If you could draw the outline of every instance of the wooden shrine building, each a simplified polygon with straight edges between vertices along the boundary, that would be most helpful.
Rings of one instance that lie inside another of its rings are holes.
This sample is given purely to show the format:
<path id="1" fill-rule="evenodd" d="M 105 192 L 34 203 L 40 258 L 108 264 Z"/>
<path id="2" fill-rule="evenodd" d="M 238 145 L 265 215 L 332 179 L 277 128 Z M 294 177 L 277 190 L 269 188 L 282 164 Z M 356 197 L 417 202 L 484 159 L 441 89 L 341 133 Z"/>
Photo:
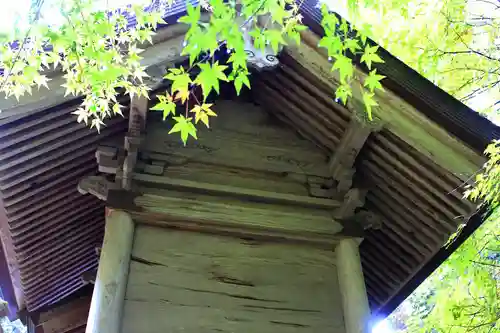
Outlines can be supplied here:
<path id="1" fill-rule="evenodd" d="M 127 118 L 113 117 L 99 135 L 79 124 L 70 114 L 80 103 L 65 96 L 58 73 L 54 73 L 50 91 L 42 91 L 18 102 L 0 101 L 0 129 L 0 189 L 2 206 L 1 235 L 11 281 L 1 283 L 13 303 L 33 314 L 40 333 L 82 332 L 93 333 L 144 332 L 329 332 L 348 333 L 369 332 L 371 314 L 390 312 L 460 243 L 441 248 L 459 224 L 469 221 L 462 239 L 485 218 L 475 205 L 462 198 L 463 186 L 485 161 L 482 151 L 491 140 L 499 137 L 499 129 L 382 50 L 385 63 L 377 67 L 386 90 L 377 94 L 376 120 L 364 120 L 360 90 L 354 90 L 351 103 L 345 108 L 331 97 L 338 81 L 324 52 L 318 48 L 320 14 L 314 1 L 305 1 L 301 11 L 310 30 L 303 32 L 303 45 L 285 47 L 278 56 L 250 57 L 252 89 L 237 97 L 227 86 L 213 103 L 217 114 L 209 129 L 199 127 L 198 140 L 189 139 L 185 147 L 158 113 L 148 111 L 159 94 L 169 88 L 161 78 L 165 67 L 185 61 L 180 55 L 185 26 L 176 23 L 160 29 L 152 45 L 144 51 L 144 63 L 152 77 L 150 99 L 132 99 Z M 65 299 L 89 284 L 95 282 L 89 311 L 90 294 L 64 305 Z M 165 17 L 173 23 L 185 11 L 184 4 L 171 7 Z M 88 279 L 99 263 L 97 277 Z M 364 78 L 364 68 L 358 67 L 358 76 Z"/>

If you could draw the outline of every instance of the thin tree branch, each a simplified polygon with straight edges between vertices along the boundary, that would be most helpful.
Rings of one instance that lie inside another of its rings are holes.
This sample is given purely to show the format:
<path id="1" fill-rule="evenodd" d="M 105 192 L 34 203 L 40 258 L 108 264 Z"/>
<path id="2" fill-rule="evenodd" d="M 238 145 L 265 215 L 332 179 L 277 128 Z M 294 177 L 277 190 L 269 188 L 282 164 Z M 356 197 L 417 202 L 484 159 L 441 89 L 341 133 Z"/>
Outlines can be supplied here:
<path id="1" fill-rule="evenodd" d="M 500 265 L 483 262 L 480 262 L 472 260 L 471 261 L 471 262 L 477 264 L 482 265 L 489 266 L 497 268 L 500 268 Z"/>

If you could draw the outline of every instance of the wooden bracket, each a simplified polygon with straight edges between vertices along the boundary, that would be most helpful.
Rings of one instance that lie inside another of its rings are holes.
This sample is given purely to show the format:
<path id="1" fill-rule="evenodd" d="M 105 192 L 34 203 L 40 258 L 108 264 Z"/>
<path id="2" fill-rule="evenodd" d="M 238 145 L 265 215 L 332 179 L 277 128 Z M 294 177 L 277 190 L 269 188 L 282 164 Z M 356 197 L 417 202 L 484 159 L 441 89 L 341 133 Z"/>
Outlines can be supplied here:
<path id="1" fill-rule="evenodd" d="M 98 168 L 99 172 L 111 174 L 116 174 L 118 169 L 123 164 L 124 158 L 124 151 L 115 147 L 105 146 L 98 146 L 96 153 L 96 159 L 98 164 Z"/>
<path id="2" fill-rule="evenodd" d="M 107 180 L 104 176 L 88 176 L 80 181 L 78 185 L 78 191 L 82 194 L 91 194 L 95 196 L 101 200 L 106 201 L 107 199 L 108 193 L 110 189 L 116 189 L 120 187 L 116 184 Z"/>
<path id="3" fill-rule="evenodd" d="M 341 193 L 346 193 L 352 186 L 353 177 L 355 173 L 354 163 L 360 151 L 371 133 L 381 129 L 381 122 L 374 122 L 373 124 L 362 122 L 355 116 L 353 116 L 348 128 L 347 128 L 335 153 L 331 158 L 329 162 L 329 167 L 331 174 L 337 185 L 337 191 Z"/>
<path id="4" fill-rule="evenodd" d="M 362 207 L 365 202 L 366 190 L 355 188 L 351 188 L 345 195 L 343 204 L 338 209 L 334 211 L 334 217 L 341 220 L 351 217 L 354 215 L 356 209 Z"/>
<path id="5" fill-rule="evenodd" d="M 340 219 L 339 222 L 343 225 L 343 229 L 340 233 L 345 236 L 358 237 L 363 237 L 366 229 L 372 229 L 377 230 L 382 228 L 382 218 L 376 214 L 372 212 L 365 210 L 361 210 L 355 213 L 354 215 L 344 219 Z"/>
<path id="6" fill-rule="evenodd" d="M 131 103 L 129 119 L 129 126 L 128 133 L 125 137 L 124 142 L 124 146 L 127 153 L 123 165 L 121 176 L 121 184 L 124 189 L 131 190 L 131 175 L 137 163 L 138 154 L 139 148 L 142 142 L 142 136 L 145 132 L 147 111 L 148 111 L 148 101 L 146 97 L 142 96 L 133 96 Z"/>
<path id="7" fill-rule="evenodd" d="M 129 127 L 128 132 L 130 136 L 139 137 L 144 133 L 146 127 L 146 123 L 148 107 L 148 99 L 143 96 L 133 96 L 131 102 L 130 106 L 129 123 Z"/>
<path id="8" fill-rule="evenodd" d="M 140 163 L 144 165 L 143 166 L 142 169 L 145 174 L 156 175 L 163 175 L 166 165 L 165 161 L 161 161 L 153 160 L 146 163 Z"/>
<path id="9" fill-rule="evenodd" d="M 81 279 L 84 284 L 95 284 L 96 274 L 97 276 L 97 270 L 93 269 L 95 270 L 91 270 L 83 272 L 81 276 Z"/>
<path id="10" fill-rule="evenodd" d="M 318 198 L 335 198 L 337 193 L 333 186 L 334 185 L 332 180 L 327 178 L 320 177 L 314 176 L 307 176 L 305 180 L 308 187 L 308 191 L 310 196 Z"/>

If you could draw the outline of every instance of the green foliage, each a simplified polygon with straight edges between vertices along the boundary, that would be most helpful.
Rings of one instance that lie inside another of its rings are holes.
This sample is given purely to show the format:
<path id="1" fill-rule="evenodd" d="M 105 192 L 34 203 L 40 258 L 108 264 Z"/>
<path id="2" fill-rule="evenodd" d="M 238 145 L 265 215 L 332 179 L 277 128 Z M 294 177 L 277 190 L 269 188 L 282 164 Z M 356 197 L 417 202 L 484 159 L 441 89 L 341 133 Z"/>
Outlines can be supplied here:
<path id="1" fill-rule="evenodd" d="M 31 93 L 33 87 L 47 86 L 48 79 L 45 73 L 50 68 L 64 71 L 66 94 L 84 97 L 84 101 L 75 113 L 79 122 L 85 122 L 98 129 L 103 126 L 105 119 L 122 111 L 117 98 L 118 93 L 147 96 L 148 88 L 142 81 L 148 76 L 141 64 L 140 47 L 151 42 L 157 25 L 163 22 L 160 12 L 146 12 L 142 6 L 135 5 L 129 10 L 136 16 L 136 25 L 131 29 L 126 29 L 127 22 L 122 11 L 103 10 L 102 0 L 61 0 L 60 6 L 65 22 L 60 26 L 54 27 L 37 21 L 39 12 L 35 7 L 31 15 L 33 24 L 28 31 L 19 32 L 2 40 L 0 51 L 0 67 L 6 69 L 0 88 L 8 96 L 19 98 L 26 93 Z M 189 68 L 169 68 L 164 78 L 171 82 L 170 92 L 158 97 L 159 101 L 151 110 L 162 112 L 164 120 L 170 117 L 175 121 L 171 133 L 179 133 L 184 144 L 189 136 L 196 137 L 196 124 L 200 121 L 209 127 L 209 118 L 216 115 L 206 100 L 210 93 L 219 93 L 220 82 L 233 82 L 236 92 L 240 93 L 243 86 L 250 88 L 249 72 L 245 47 L 244 30 L 253 38 L 253 46 L 263 50 L 269 45 L 276 54 L 284 46 L 290 43 L 299 44 L 301 37 L 300 32 L 307 28 L 301 24 L 300 4 L 292 0 L 247 0 L 237 1 L 209 0 L 198 6 L 188 4 L 186 15 L 178 20 L 189 26 L 182 54 L 189 56 Z M 359 55 L 370 69 L 372 63 L 381 61 L 376 52 L 377 48 L 366 44 L 366 37 L 349 26 L 345 20 L 340 20 L 323 6 L 323 25 L 326 35 L 320 42 L 334 62 L 331 70 L 339 72 L 341 85 L 335 92 L 336 98 L 345 103 L 352 95 L 351 86 L 355 73 L 351 55 Z M 383 77 L 373 72 L 365 83 L 366 91 L 363 97 L 370 118 L 372 108 L 376 105 L 374 90 L 381 89 L 380 81 Z M 229 54 L 227 63 L 215 62 L 215 57 L 224 47 Z M 202 92 L 203 100 L 199 102 L 193 92 L 198 89 Z M 210 14 L 207 19 L 202 19 L 202 7 Z M 176 113 L 182 104 L 185 112 L 182 116 Z M 21 45 L 12 47 L 11 40 L 19 40 Z M 196 117 L 188 117 L 191 111 Z"/>
<path id="2" fill-rule="evenodd" d="M 469 187 L 465 192 L 465 196 L 473 200 L 484 200 L 495 207 L 499 205 L 500 191 L 500 141 L 494 140 L 487 148 L 485 152 L 488 157 L 488 160 L 483 167 L 482 172 L 476 175 L 474 185 Z"/>
<path id="3" fill-rule="evenodd" d="M 443 89 L 478 111 L 486 114 L 499 111 L 500 104 L 495 105 L 500 99 L 500 49 L 499 45 L 500 31 L 500 5 L 498 1 L 476 0 L 418 0 L 414 1 L 392 0 L 375 1 L 371 0 L 347 0 L 350 8 L 356 8 L 351 12 L 352 20 L 357 27 L 369 27 L 367 34 L 382 46 L 418 72 Z"/>
<path id="4" fill-rule="evenodd" d="M 413 332 L 460 333 L 465 332 L 484 333 L 497 332 L 500 325 L 500 211 L 496 210 L 488 220 L 468 239 L 421 285 L 417 289 L 395 312 L 390 318 L 394 326 L 406 332 Z M 396 323 L 397 319 L 403 322 Z"/>
<path id="5" fill-rule="evenodd" d="M 324 37 L 319 42 L 319 46 L 326 49 L 329 57 L 333 62 L 332 71 L 338 71 L 339 75 L 340 84 L 335 93 L 337 100 L 345 105 L 347 101 L 352 95 L 351 83 L 353 83 L 355 74 L 354 66 L 351 56 L 361 56 L 361 62 L 371 69 L 372 63 L 384 61 L 376 54 L 378 47 L 368 45 L 366 36 L 359 30 L 354 30 L 344 19 L 339 20 L 337 16 L 329 11 L 327 6 L 323 3 L 321 10 L 323 16 L 321 23 L 325 33 Z M 376 89 L 382 89 L 380 82 L 384 77 L 380 75 L 375 75 L 375 71 L 368 79 L 368 84 L 363 85 L 369 90 L 363 92 L 363 100 L 368 117 L 371 121 L 372 117 L 372 108 L 378 104 L 374 98 Z"/>
<path id="6" fill-rule="evenodd" d="M 347 0 L 352 22 L 362 31 L 397 57 L 431 81 L 473 108 L 497 121 L 500 109 L 500 4 L 494 1 L 472 0 L 419 0 L 410 2 L 398 0 L 375 1 L 371 0 Z M 473 332 L 486 333 L 500 331 L 500 299 L 500 256 L 491 257 L 492 252 L 500 253 L 500 212 L 496 213 L 442 265 L 391 317 L 405 332 L 446 333 Z M 500 192 L 500 141 L 494 141 L 485 150 L 488 160 L 478 174 L 471 177 L 473 184 L 463 193 L 467 198 L 498 207 Z M 369 68 L 379 60 L 375 49 L 366 48 L 360 58 Z M 370 90 L 381 88 L 376 71 L 371 71 L 363 84 Z M 371 102 L 369 92 L 365 92 L 363 96 L 368 112 Z M 462 225 L 452 238 L 461 232 Z"/>
<path id="7" fill-rule="evenodd" d="M 96 10 L 92 0 L 74 0 L 60 3 L 61 11 L 65 20 L 61 27 L 53 27 L 43 23 L 33 25 L 30 30 L 9 37 L 19 40 L 21 45 L 13 47 L 6 40 L 0 46 L 0 66 L 5 70 L 0 90 L 8 96 L 19 98 L 26 93 L 31 93 L 33 87 L 47 86 L 48 79 L 45 73 L 50 68 L 64 71 L 66 94 L 83 95 L 85 100 L 76 112 L 78 122 L 83 121 L 98 129 L 104 124 L 103 120 L 121 111 L 116 97 L 118 89 L 130 95 L 140 95 L 147 96 L 147 88 L 141 81 L 147 75 L 141 65 L 138 45 L 150 40 L 158 23 L 164 22 L 159 14 L 146 15 L 141 7 L 132 7 L 138 20 L 134 28 L 126 30 L 127 21 L 121 13 L 107 13 L 103 10 Z"/>

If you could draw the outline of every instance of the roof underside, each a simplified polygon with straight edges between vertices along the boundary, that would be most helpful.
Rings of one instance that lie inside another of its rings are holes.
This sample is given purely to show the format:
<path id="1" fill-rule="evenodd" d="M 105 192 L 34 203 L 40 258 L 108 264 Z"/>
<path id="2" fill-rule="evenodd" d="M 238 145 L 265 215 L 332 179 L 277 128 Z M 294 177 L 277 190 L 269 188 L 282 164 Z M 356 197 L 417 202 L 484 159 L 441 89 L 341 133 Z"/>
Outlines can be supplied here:
<path id="1" fill-rule="evenodd" d="M 0 168 L 0 188 L 17 257 L 26 304 L 30 311 L 54 302 L 83 286 L 80 277 L 81 273 L 96 266 L 95 248 L 102 240 L 104 211 L 103 204 L 92 197 L 78 194 L 76 183 L 84 176 L 96 172 L 94 152 L 97 144 L 125 131 L 126 123 L 121 117 L 112 119 L 100 135 L 76 123 L 70 114 L 75 105 L 61 105 L 2 126 L 0 133 L 4 143 L 0 146 L 0 155 L 4 162 Z M 374 310 L 388 301 L 411 276 L 437 252 L 462 219 L 457 217 L 469 215 L 473 208 L 471 204 L 461 200 L 460 188 L 462 181 L 432 162 L 389 131 L 384 130 L 370 136 L 358 158 L 356 178 L 357 186 L 369 188 L 366 207 L 384 217 L 382 230 L 370 231 L 361 246 L 362 261 L 370 303 Z M 330 90 L 288 55 L 283 54 L 280 69 L 253 75 L 251 95 L 254 101 L 314 143 L 325 155 L 325 160 L 334 152 L 349 122 L 350 112 L 333 101 Z"/>
<path id="2" fill-rule="evenodd" d="M 71 113 L 79 104 L 70 104 L 46 110 L 0 126 L 0 158 L 3 162 L 0 166 L 0 191 L 4 208 L 2 222 L 8 224 L 12 246 L 16 255 L 17 263 L 26 306 L 30 311 L 55 302 L 83 286 L 80 277 L 82 272 L 97 266 L 97 257 L 95 247 L 100 245 L 103 236 L 104 214 L 104 204 L 94 197 L 80 195 L 77 190 L 77 183 L 83 176 L 97 172 L 95 153 L 98 141 L 123 132 L 128 124 L 123 118 L 115 118 L 110 121 L 100 135 L 82 125 L 77 123 Z"/>
<path id="3" fill-rule="evenodd" d="M 12 246 L 15 251 L 26 306 L 32 310 L 51 304 L 82 287 L 81 273 L 98 265 L 95 250 L 102 240 L 104 215 L 103 204 L 93 197 L 79 195 L 76 185 L 83 176 L 95 173 L 97 169 L 94 155 L 98 142 L 106 141 L 115 136 L 123 136 L 128 122 L 121 118 L 112 118 L 100 135 L 76 123 L 71 113 L 79 103 L 67 103 L 56 107 L 16 118 L 1 120 L 0 136 L 3 140 L 0 146 L 0 184 L 1 198 L 6 211 L 2 221 L 9 228 Z M 371 308 L 375 310 L 387 302 L 440 248 L 459 223 L 474 210 L 474 206 L 461 199 L 462 180 L 441 167 L 389 130 L 382 130 L 369 138 L 357 160 L 356 182 L 359 186 L 371 188 L 365 206 L 383 217 L 382 230 L 370 231 L 361 246 L 361 256 Z M 350 119 L 350 112 L 333 101 L 331 88 L 285 53 L 280 60 L 280 69 L 253 75 L 252 98 L 268 111 L 310 140 L 329 158 L 338 145 Z M 483 148 L 487 140 L 499 133 L 498 128 L 482 120 L 469 109 L 432 85 L 426 100 L 416 98 L 417 92 L 429 82 L 414 73 L 420 89 L 407 89 L 411 94 L 398 92 L 402 89 L 397 83 L 408 83 L 393 72 L 396 67 L 408 69 L 388 54 L 392 76 L 382 69 L 381 73 L 387 76 L 392 89 L 449 131 L 478 150 Z M 306 23 L 314 29 L 318 19 L 314 1 L 306 1 L 303 8 Z M 470 124 L 484 125 L 484 134 L 474 133 L 475 126 L 463 126 L 464 119 Z M 453 107 L 456 114 L 446 114 Z"/>
<path id="4" fill-rule="evenodd" d="M 462 199 L 462 181 L 421 154 L 388 130 L 383 130 L 370 136 L 357 160 L 356 171 L 356 180 L 357 186 L 370 188 L 365 207 L 380 215 L 383 219 L 383 227 L 379 230 L 370 230 L 361 246 L 361 253 L 367 288 L 372 309 L 376 309 L 383 304 L 399 290 L 408 279 L 438 251 L 460 223 L 474 211 L 474 205 Z M 260 74 L 253 84 L 252 94 L 257 102 L 312 141 L 326 153 L 334 152 L 347 126 L 350 112 L 333 101 L 331 91 L 290 57 L 285 55 L 280 58 L 281 67 L 276 71 Z"/>

